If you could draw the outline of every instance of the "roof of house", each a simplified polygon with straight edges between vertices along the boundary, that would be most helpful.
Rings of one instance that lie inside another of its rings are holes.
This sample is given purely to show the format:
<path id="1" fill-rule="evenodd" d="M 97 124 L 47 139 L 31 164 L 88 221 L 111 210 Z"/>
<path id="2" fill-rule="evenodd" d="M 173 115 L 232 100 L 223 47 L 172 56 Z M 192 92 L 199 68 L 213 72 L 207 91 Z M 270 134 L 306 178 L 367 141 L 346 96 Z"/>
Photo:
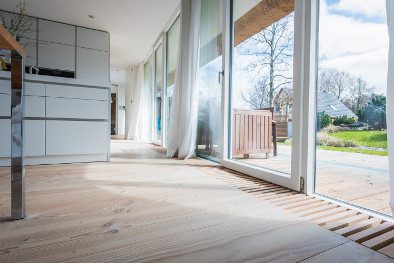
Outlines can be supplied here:
<path id="1" fill-rule="evenodd" d="M 317 104 L 318 112 L 324 112 L 328 115 L 333 118 L 343 116 L 344 116 L 356 118 L 358 117 L 338 99 L 334 94 L 326 92 L 318 92 L 318 97 Z"/>

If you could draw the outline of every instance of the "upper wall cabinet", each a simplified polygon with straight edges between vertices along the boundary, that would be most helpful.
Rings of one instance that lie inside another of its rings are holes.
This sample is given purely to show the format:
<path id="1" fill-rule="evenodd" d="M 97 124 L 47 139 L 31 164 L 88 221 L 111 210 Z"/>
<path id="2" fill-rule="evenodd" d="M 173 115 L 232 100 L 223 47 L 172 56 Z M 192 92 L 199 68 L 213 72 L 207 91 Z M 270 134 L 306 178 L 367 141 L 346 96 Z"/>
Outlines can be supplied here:
<path id="1" fill-rule="evenodd" d="M 38 19 L 39 27 L 38 37 L 39 41 L 46 41 L 60 44 L 69 45 L 75 46 L 75 26 L 70 25 L 51 21 Z"/>
<path id="2" fill-rule="evenodd" d="M 76 27 L 77 33 L 77 46 L 87 48 L 105 51 L 109 51 L 109 44 L 110 42 L 109 37 L 109 33 L 80 27 Z"/>
<path id="3" fill-rule="evenodd" d="M 39 42 L 38 59 L 38 67 L 42 68 L 62 70 L 75 71 L 75 46 L 64 45 L 55 43 L 47 42 Z"/>
<path id="4" fill-rule="evenodd" d="M 109 82 L 109 52 L 89 49 L 77 47 L 77 78 L 80 79 L 93 80 L 98 81 Z"/>

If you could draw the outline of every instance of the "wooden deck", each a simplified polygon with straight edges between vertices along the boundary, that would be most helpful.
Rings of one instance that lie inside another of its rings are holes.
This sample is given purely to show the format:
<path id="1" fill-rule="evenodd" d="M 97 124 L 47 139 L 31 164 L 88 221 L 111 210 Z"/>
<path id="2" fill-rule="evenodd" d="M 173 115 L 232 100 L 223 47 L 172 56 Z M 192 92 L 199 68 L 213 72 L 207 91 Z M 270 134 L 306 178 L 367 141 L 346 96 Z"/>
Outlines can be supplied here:
<path id="1" fill-rule="evenodd" d="M 328 151 L 319 149 L 317 159 L 316 174 L 316 192 L 320 194 L 341 200 L 372 210 L 388 215 L 392 215 L 389 205 L 389 188 L 388 165 L 387 157 L 381 156 L 372 156 L 364 154 Z M 287 173 L 291 173 L 291 154 L 288 146 L 280 146 L 278 152 L 278 156 L 266 159 L 264 155 L 251 155 L 249 159 L 244 159 L 241 155 L 235 157 L 238 161 L 262 167 Z"/>
<path id="2" fill-rule="evenodd" d="M 255 179 L 233 173 L 207 161 L 197 159 L 184 161 L 164 158 L 163 149 L 149 145 L 122 141 L 112 141 L 112 163 L 99 163 L 27 167 L 26 179 L 27 195 L 27 218 L 20 221 L 10 221 L 9 180 L 8 169 L 2 168 L 0 172 L 0 262 L 145 262 L 150 261 L 173 262 L 297 262 L 340 262 L 345 259 L 349 262 L 392 262 L 393 259 L 365 247 L 369 246 L 381 252 L 389 254 L 393 251 L 392 245 L 383 246 L 391 236 L 392 232 L 385 230 L 392 225 L 387 223 L 379 224 L 360 215 L 358 223 L 380 225 L 376 228 L 364 226 L 365 231 L 351 230 L 353 222 L 339 223 L 350 217 L 338 217 L 330 222 L 322 218 L 320 225 L 331 225 L 330 229 L 343 230 L 343 225 L 348 224 L 346 233 L 353 233 L 346 238 L 316 225 L 318 210 L 307 197 Z M 304 210 L 304 215 L 295 215 L 297 210 Z M 326 219 L 331 210 L 324 208 Z M 300 199 L 306 200 L 297 204 Z"/>

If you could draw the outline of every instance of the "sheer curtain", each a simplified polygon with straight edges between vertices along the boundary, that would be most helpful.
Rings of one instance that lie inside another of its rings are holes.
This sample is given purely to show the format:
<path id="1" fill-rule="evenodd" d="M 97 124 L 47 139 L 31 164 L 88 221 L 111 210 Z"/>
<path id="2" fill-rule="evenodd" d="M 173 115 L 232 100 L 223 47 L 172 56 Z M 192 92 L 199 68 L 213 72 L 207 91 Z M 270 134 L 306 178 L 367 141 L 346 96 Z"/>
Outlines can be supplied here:
<path id="1" fill-rule="evenodd" d="M 388 76 L 387 82 L 386 107 L 388 133 L 389 159 L 389 166 L 390 188 L 390 205 L 393 215 L 394 213 L 394 121 L 393 117 L 394 113 L 394 0 L 386 0 L 387 20 L 390 41 L 389 50 Z"/>
<path id="2" fill-rule="evenodd" d="M 149 124 L 151 108 L 150 99 L 150 92 L 144 85 L 144 65 L 142 62 L 138 67 L 136 74 L 134 77 L 134 97 L 131 109 L 130 125 L 128 134 L 127 139 L 143 141 L 150 141 L 151 133 Z"/>
<path id="3" fill-rule="evenodd" d="M 177 156 L 182 159 L 189 158 L 194 155 L 196 145 L 197 123 L 198 95 L 198 75 L 199 39 L 199 33 L 201 4 L 201 0 L 181 0 L 181 12 L 180 21 L 181 25 L 180 34 L 178 60 L 174 87 L 173 104 L 171 114 L 171 121 L 169 129 L 168 139 L 167 156 L 172 157 Z"/>

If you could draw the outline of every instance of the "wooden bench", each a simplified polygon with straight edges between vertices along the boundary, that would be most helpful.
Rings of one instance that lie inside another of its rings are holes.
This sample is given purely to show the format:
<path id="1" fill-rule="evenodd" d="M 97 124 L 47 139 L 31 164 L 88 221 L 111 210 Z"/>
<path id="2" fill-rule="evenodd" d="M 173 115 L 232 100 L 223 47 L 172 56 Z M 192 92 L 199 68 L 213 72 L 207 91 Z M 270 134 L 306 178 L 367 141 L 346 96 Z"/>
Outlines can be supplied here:
<path id="1" fill-rule="evenodd" d="M 240 110 L 234 109 L 233 114 L 233 155 L 243 154 L 244 158 L 249 158 L 249 154 L 265 153 L 268 159 L 270 152 L 277 156 L 277 145 L 276 124 L 273 120 L 273 110 Z"/>

